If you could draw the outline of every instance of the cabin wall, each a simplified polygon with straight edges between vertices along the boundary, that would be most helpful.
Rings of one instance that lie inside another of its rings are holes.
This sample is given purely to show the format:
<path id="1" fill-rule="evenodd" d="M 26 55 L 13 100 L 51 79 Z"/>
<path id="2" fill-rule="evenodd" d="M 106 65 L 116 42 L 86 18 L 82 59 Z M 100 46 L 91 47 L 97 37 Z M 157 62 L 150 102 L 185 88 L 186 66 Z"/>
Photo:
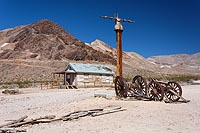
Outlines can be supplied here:
<path id="1" fill-rule="evenodd" d="M 76 85 L 78 87 L 85 87 L 85 88 L 89 87 L 93 87 L 108 86 L 113 86 L 113 75 L 96 74 L 91 74 L 81 73 L 82 74 L 77 74 L 75 77 L 75 79 L 73 83 L 73 85 Z"/>

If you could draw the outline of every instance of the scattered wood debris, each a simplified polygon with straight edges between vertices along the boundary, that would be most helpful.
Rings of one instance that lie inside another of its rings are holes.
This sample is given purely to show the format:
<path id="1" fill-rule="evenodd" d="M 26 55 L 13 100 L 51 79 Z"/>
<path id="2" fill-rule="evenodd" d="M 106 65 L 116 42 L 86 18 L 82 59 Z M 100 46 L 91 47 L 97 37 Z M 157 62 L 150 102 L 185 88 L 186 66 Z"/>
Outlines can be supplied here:
<path id="1" fill-rule="evenodd" d="M 46 120 L 44 119 L 50 120 L 55 118 L 57 116 L 53 115 L 48 115 L 46 116 L 37 118 L 26 121 L 18 122 L 14 123 L 10 125 L 7 126 L 10 127 L 18 127 L 23 125 L 30 124 L 44 123 L 44 121 L 39 121 L 42 120 Z M 49 120 L 48 122 L 50 122 Z"/>
<path id="2" fill-rule="evenodd" d="M 10 94 L 11 95 L 20 94 L 20 91 L 17 89 L 6 89 L 1 92 L 4 94 Z"/>
<path id="3" fill-rule="evenodd" d="M 55 115 L 49 115 L 42 117 L 37 118 L 25 121 L 25 119 L 29 116 L 24 116 L 16 120 L 14 120 L 11 122 L 1 125 L 0 126 L 0 133 L 13 133 L 22 132 L 26 132 L 26 130 L 22 129 L 17 129 L 18 127 L 23 126 L 29 124 L 47 123 L 48 123 L 61 120 L 66 121 L 70 121 L 76 119 L 80 119 L 78 118 L 89 116 L 94 117 L 107 114 L 113 113 L 121 111 L 124 111 L 128 109 L 120 107 L 116 107 L 114 108 L 100 109 L 96 109 L 80 111 L 73 112 L 63 116 L 57 119 Z"/>
<path id="4" fill-rule="evenodd" d="M 13 120 L 13 121 L 6 124 L 0 125 L 0 128 L 4 127 L 17 123 L 23 122 L 28 116 L 26 115 L 16 120 Z"/>
<path id="5" fill-rule="evenodd" d="M 106 94 L 94 94 L 94 97 L 107 98 Z"/>
<path id="6" fill-rule="evenodd" d="M 26 129 L 16 128 L 0 128 L 0 133 L 13 133 L 26 132 Z"/>

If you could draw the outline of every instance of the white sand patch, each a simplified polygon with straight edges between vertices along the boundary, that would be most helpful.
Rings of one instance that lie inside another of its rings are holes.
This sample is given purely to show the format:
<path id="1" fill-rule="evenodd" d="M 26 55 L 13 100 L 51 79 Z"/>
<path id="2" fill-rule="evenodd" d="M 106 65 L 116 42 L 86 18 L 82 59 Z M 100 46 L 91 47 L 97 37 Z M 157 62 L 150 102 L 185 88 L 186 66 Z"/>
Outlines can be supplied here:
<path id="1" fill-rule="evenodd" d="M 4 44 L 0 46 L 2 48 L 11 43 L 4 43 Z"/>
<path id="2" fill-rule="evenodd" d="M 91 47 L 92 46 L 88 43 L 86 43 L 84 44 Z"/>
<path id="3" fill-rule="evenodd" d="M 167 65 L 161 65 L 160 68 L 171 68 L 171 66 Z"/>
<path id="4" fill-rule="evenodd" d="M 154 62 L 149 62 L 151 63 L 155 65 L 157 64 Z"/>
<path id="5" fill-rule="evenodd" d="M 0 50 L 4 50 L 9 49 L 10 50 L 14 50 L 15 46 L 16 43 L 4 43 L 1 45 L 0 43 Z"/>
<path id="6" fill-rule="evenodd" d="M 200 80 L 195 80 L 197 81 L 193 81 L 193 83 L 200 84 Z"/>
<path id="7" fill-rule="evenodd" d="M 0 48 L 2 48 L 8 45 L 9 44 L 11 43 L 4 43 L 4 44 L 0 46 Z"/>

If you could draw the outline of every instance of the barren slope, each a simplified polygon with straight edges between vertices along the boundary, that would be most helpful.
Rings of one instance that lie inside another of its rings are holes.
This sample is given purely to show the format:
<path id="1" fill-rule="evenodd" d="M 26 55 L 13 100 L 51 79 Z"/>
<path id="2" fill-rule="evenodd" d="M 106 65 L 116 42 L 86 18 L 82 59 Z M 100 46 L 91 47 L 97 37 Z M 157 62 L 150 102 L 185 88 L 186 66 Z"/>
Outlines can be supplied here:
<path id="1" fill-rule="evenodd" d="M 106 55 L 105 55 L 99 51 L 97 51 L 90 47 L 86 45 L 82 42 L 77 39 L 70 34 L 61 27 L 53 22 L 52 22 L 48 20 L 42 20 L 29 25 L 22 26 L 11 29 L 5 30 L 0 32 L 0 59 L 14 59 L 18 58 L 23 59 L 28 59 L 51 60 L 90 60 L 102 62 L 108 62 L 113 64 L 115 63 L 115 59 L 110 56 Z"/>
<path id="2" fill-rule="evenodd" d="M 115 72 L 116 56 L 116 49 L 112 48 L 107 44 L 100 40 L 96 40 L 90 44 L 86 44 L 82 42 L 73 36 L 64 29 L 55 23 L 48 20 L 42 20 L 32 24 L 20 26 L 13 28 L 0 31 L 0 82 L 8 82 L 29 80 L 33 81 L 38 80 L 51 80 L 51 73 L 57 71 L 63 71 L 66 65 L 70 62 L 93 63 L 108 64 Z M 162 76 L 170 74 L 191 75 L 200 75 L 200 53 L 192 55 L 180 55 L 164 57 L 153 57 L 146 59 L 140 55 L 136 53 L 132 52 L 123 52 L 123 71 L 124 77 L 131 77 L 139 74 L 145 76 L 150 76 L 150 77 L 158 75 Z"/>
<path id="3" fill-rule="evenodd" d="M 186 55 L 184 54 L 180 55 L 160 56 L 151 57 L 147 59 L 138 54 L 134 52 L 125 52 L 124 50 L 123 55 L 123 69 L 124 75 L 129 76 L 127 77 L 138 74 L 151 77 L 156 75 L 161 76 L 170 74 L 171 75 L 200 75 L 200 55 L 199 53 L 192 55 Z M 116 49 L 113 48 L 104 42 L 99 40 L 95 40 L 95 41 L 91 43 L 91 47 L 105 54 L 107 54 L 116 58 Z"/>

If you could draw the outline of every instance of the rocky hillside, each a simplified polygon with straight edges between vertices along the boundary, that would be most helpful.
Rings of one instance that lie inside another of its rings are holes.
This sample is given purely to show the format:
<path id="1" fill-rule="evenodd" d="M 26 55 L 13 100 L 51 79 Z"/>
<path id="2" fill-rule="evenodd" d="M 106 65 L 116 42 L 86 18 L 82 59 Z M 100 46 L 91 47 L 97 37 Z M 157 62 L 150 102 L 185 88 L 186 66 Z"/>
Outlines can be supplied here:
<path id="1" fill-rule="evenodd" d="M 19 26 L 13 28 L 0 31 L 0 83 L 5 82 L 33 81 L 50 80 L 52 79 L 52 72 L 63 71 L 66 65 L 70 62 L 78 62 L 99 63 L 115 64 L 116 60 L 112 56 L 108 55 L 96 50 L 82 42 L 73 36 L 64 29 L 55 23 L 48 20 L 42 20 L 29 25 Z"/>
<path id="2" fill-rule="evenodd" d="M 196 75 L 200 75 L 200 53 L 195 53 L 197 54 L 190 54 L 192 55 L 186 54 L 180 54 L 164 56 L 157 56 L 149 57 L 147 60 L 152 63 L 155 64 L 159 65 L 161 69 L 165 70 L 166 72 L 170 73 L 171 70 L 174 73 L 181 74 Z"/>
<path id="3" fill-rule="evenodd" d="M 153 56 L 148 58 L 147 60 L 154 63 L 164 65 L 174 66 L 175 65 L 183 65 L 196 66 L 200 66 L 200 51 L 199 53 L 193 54 L 189 55 L 191 54 L 178 54 L 174 55 L 162 56 Z"/>
<path id="4" fill-rule="evenodd" d="M 115 72 L 116 68 L 116 49 L 112 48 L 107 44 L 100 40 L 96 40 L 90 44 L 82 42 L 73 36 L 64 29 L 55 23 L 48 20 L 42 20 L 29 25 L 17 26 L 17 27 L 0 31 L 0 83 L 4 82 L 32 81 L 52 80 L 52 72 L 59 71 L 63 71 L 66 65 L 70 62 L 93 63 L 103 63 L 110 66 Z M 123 77 L 132 77 L 139 74 L 145 76 L 153 77 L 154 76 L 158 76 L 178 74 L 187 75 L 200 75 L 200 55 L 199 53 L 192 55 L 179 55 L 165 56 L 151 57 L 147 59 L 136 53 L 132 52 L 123 52 Z"/>
<path id="5" fill-rule="evenodd" d="M 200 53 L 198 53 L 191 55 L 181 54 L 177 55 L 161 56 L 156 56 L 148 58 L 147 59 L 136 53 L 132 52 L 123 52 L 123 61 L 124 75 L 130 74 L 129 75 L 139 74 L 147 76 L 151 76 L 158 75 L 162 76 L 163 74 L 169 75 L 167 74 L 174 75 L 200 75 Z M 102 52 L 102 53 L 107 54 L 116 58 L 116 49 L 115 49 L 111 47 L 107 44 L 102 41 L 98 40 L 93 41 L 90 46 L 94 49 L 95 49 Z"/>
<path id="6" fill-rule="evenodd" d="M 124 50 L 123 55 L 123 61 L 124 65 L 128 65 L 132 68 L 138 68 L 142 69 L 155 68 L 158 66 L 156 65 L 155 65 L 146 60 L 145 58 L 138 54 L 134 52 L 125 52 Z M 111 47 L 107 44 L 104 42 L 100 40 L 96 40 L 90 44 L 92 48 L 102 52 L 102 53 L 115 57 L 113 58 L 117 58 L 116 51 L 116 49 Z"/>
<path id="7" fill-rule="evenodd" d="M 64 29 L 55 23 L 48 20 L 43 20 L 29 25 L 14 27 L 16 28 L 0 31 L 0 59 L 26 59 L 49 60 L 81 60 L 83 61 L 92 60 L 100 62 L 107 62 L 115 64 L 115 59 L 111 56 L 103 54 L 99 51 L 93 49 L 93 48 L 89 47 L 82 42 L 77 39 L 70 34 Z"/>

